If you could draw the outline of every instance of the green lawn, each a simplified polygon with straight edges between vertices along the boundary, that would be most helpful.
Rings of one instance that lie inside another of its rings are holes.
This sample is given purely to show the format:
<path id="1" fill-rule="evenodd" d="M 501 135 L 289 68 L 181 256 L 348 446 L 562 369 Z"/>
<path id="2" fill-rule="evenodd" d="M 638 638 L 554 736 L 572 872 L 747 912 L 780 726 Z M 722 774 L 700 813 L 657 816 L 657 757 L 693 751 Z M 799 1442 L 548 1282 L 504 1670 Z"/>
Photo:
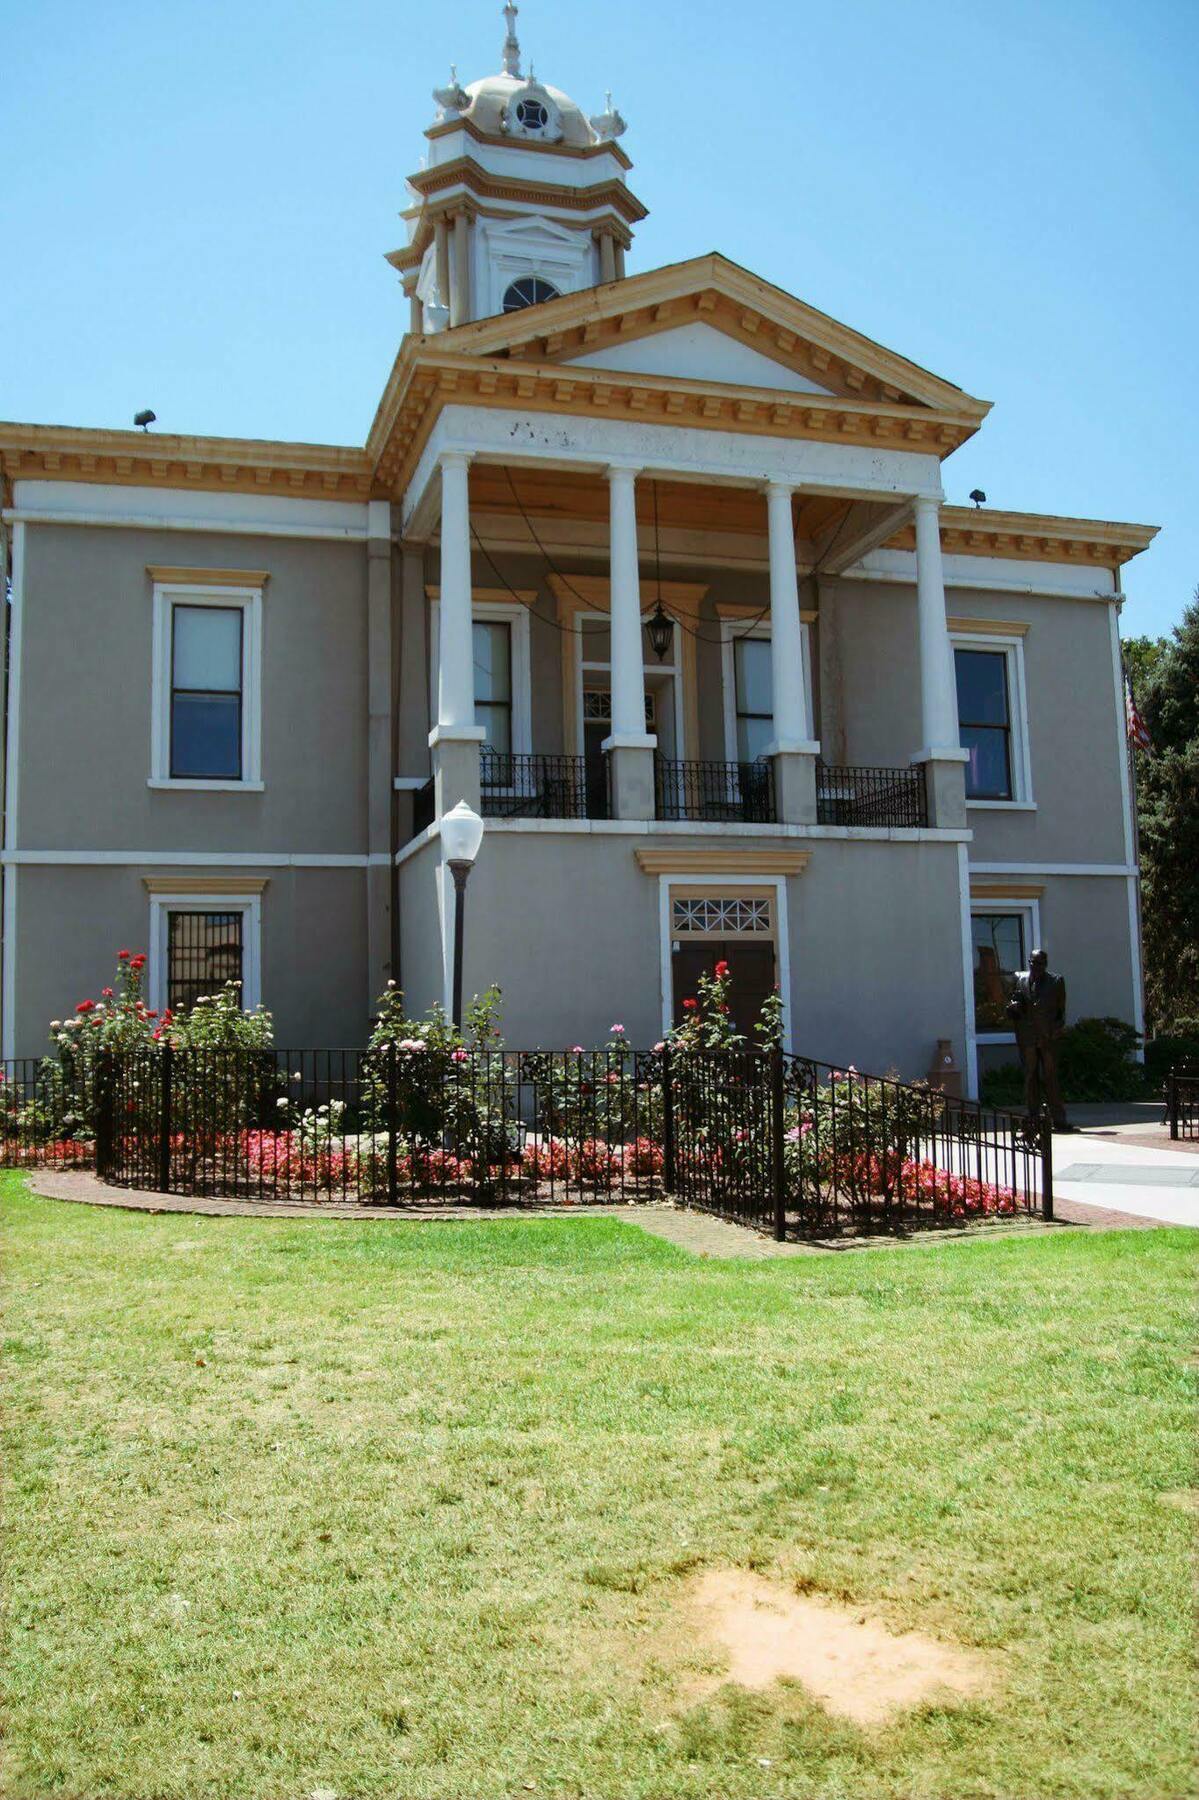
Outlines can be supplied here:
<path id="1" fill-rule="evenodd" d="M 133 1215 L 36 1200 L 10 1175 L 4 1193 L 8 1800 L 296 1800 L 324 1787 L 346 1800 L 545 1796 L 889 1800 L 1171 1800 L 1190 1792 L 1189 1515 L 1157 1497 L 1190 1487 L 1189 1332 L 1196 1235 L 1181 1231 L 1037 1236 L 761 1262 L 700 1262 L 616 1220 L 350 1224 Z M 672 1622 L 696 1567 L 745 1564 L 998 1657 L 1001 1689 L 956 1710 L 930 1705 L 870 1734 L 830 1717 L 795 1688 L 688 1699 L 688 1680 L 706 1653 Z"/>

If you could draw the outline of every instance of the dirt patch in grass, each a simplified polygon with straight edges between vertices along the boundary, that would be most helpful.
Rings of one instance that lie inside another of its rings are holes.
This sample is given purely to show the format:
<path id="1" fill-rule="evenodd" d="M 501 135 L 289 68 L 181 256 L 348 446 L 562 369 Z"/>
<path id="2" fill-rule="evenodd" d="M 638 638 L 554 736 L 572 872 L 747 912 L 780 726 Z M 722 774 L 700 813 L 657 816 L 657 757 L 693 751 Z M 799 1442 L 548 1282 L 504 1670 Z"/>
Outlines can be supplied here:
<path id="1" fill-rule="evenodd" d="M 895 1634 L 860 1610 L 792 1592 L 784 1583 L 745 1570 L 707 1570 L 691 1581 L 686 1602 L 690 1618 L 704 1639 L 726 1662 L 726 1670 L 703 1678 L 699 1692 L 711 1693 L 727 1680 L 750 1690 L 766 1690 L 781 1680 L 797 1683 L 829 1711 L 863 1726 L 884 1725 L 900 1712 L 933 1700 L 941 1704 L 978 1698 L 996 1690 L 996 1673 L 986 1656 L 912 1631 Z"/>

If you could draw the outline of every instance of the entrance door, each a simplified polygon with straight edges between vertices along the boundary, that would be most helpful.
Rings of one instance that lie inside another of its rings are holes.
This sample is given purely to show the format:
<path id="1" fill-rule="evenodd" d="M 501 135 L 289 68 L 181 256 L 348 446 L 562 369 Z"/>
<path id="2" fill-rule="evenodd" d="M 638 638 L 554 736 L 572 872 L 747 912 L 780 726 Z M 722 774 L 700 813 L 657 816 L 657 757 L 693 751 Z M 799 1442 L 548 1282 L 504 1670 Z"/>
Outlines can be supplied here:
<path id="1" fill-rule="evenodd" d="M 683 1000 L 696 997 L 699 975 L 714 975 L 716 963 L 728 962 L 730 978 L 730 1008 L 734 1026 L 751 1047 L 759 1042 L 754 1032 L 764 1002 L 774 990 L 777 980 L 774 943 L 768 940 L 755 941 L 741 937 L 722 941 L 711 939 L 694 940 L 676 939 L 672 948 L 673 998 L 673 1020 L 676 1025 L 683 1021 Z"/>

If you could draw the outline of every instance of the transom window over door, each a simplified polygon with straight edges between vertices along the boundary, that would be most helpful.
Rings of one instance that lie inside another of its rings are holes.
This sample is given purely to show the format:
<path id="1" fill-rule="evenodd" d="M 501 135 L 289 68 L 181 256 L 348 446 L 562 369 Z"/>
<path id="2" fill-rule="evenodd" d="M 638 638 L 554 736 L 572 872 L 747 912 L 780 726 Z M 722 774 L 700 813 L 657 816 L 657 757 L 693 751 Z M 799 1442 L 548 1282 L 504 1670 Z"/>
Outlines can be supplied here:
<path id="1" fill-rule="evenodd" d="M 192 1007 L 201 996 L 219 993 L 227 981 L 243 982 L 245 914 L 243 910 L 206 912 L 190 909 L 169 910 L 167 917 L 166 1004 L 175 1013 Z"/>
<path id="2" fill-rule="evenodd" d="M 170 739 L 170 774 L 172 778 L 240 780 L 242 776 L 243 698 L 243 612 L 240 607 L 176 604 L 172 609 L 172 661 Z"/>
<path id="3" fill-rule="evenodd" d="M 760 757 L 773 739 L 773 697 L 771 663 L 771 643 L 768 638 L 743 636 L 733 641 L 737 761 L 750 764 Z"/>
<path id="4" fill-rule="evenodd" d="M 969 799 L 1011 800 L 1013 796 L 1013 766 L 1008 654 L 1001 650 L 957 648 L 955 655 L 960 741 L 969 758 L 966 769 L 966 792 Z"/>
<path id="5" fill-rule="evenodd" d="M 513 747 L 512 718 L 513 701 L 511 625 L 506 621 L 476 620 L 473 625 L 474 693 L 477 723 L 486 731 L 486 744 L 500 754 L 509 755 Z"/>

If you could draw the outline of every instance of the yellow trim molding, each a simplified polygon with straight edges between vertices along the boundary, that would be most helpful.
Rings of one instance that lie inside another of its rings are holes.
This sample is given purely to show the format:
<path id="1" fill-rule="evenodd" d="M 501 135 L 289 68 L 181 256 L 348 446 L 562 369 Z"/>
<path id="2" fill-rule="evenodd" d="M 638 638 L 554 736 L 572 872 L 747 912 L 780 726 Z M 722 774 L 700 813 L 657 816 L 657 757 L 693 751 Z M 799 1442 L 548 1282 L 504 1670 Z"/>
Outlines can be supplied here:
<path id="1" fill-rule="evenodd" d="M 239 897 L 261 895 L 271 879 L 216 874 L 212 875 L 196 875 L 173 877 L 143 876 L 143 884 L 150 894 L 156 896 L 187 895 L 215 895 L 223 897 Z"/>
<path id="2" fill-rule="evenodd" d="M 951 617 L 946 621 L 951 632 L 966 635 L 1026 636 L 1030 629 L 1030 622 L 973 618 Z"/>
<path id="3" fill-rule="evenodd" d="M 262 588 L 269 579 L 269 571 L 243 571 L 223 569 L 188 568 L 147 565 L 147 573 L 154 582 L 159 583 L 213 587 Z"/>
<path id="4" fill-rule="evenodd" d="M 971 900 L 980 899 L 1002 901 L 1037 899 L 1044 894 L 1044 883 L 1010 882 L 998 883 L 994 881 L 972 878 L 970 884 Z"/>
<path id="5" fill-rule="evenodd" d="M 636 848 L 633 853 L 638 866 L 646 875 L 695 876 L 727 875 L 733 877 L 760 874 L 790 876 L 804 873 L 812 855 L 810 851 L 787 848 L 723 849 L 658 848 Z"/>

